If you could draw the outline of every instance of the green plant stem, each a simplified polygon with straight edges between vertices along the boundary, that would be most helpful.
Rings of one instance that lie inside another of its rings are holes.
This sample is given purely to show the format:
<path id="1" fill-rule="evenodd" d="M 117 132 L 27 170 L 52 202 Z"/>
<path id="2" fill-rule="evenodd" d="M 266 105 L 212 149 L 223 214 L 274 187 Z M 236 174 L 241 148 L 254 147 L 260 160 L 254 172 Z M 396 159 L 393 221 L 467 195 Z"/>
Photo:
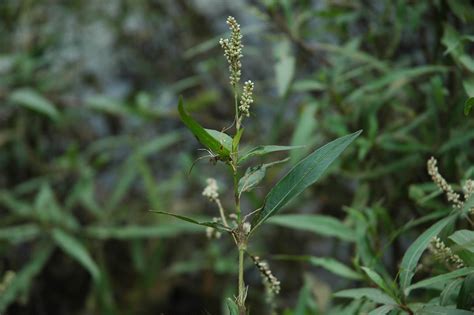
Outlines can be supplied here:
<path id="1" fill-rule="evenodd" d="M 243 247 L 239 248 L 239 278 L 238 282 L 239 290 L 238 299 L 239 315 L 245 315 L 246 310 L 245 307 L 245 293 L 244 272 L 244 254 L 245 250 Z"/>

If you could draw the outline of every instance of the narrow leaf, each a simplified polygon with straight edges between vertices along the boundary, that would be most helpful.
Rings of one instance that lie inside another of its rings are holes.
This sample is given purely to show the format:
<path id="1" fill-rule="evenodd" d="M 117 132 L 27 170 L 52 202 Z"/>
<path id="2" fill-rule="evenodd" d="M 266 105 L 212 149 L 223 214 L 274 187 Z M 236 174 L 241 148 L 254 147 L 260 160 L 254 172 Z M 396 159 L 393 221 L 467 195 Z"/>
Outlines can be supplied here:
<path id="1" fill-rule="evenodd" d="M 456 214 L 447 217 L 439 221 L 433 225 L 419 236 L 412 244 L 407 250 L 402 260 L 400 267 L 401 272 L 400 275 L 400 286 L 403 291 L 409 286 L 414 275 L 416 267 L 421 256 L 424 251 L 430 243 L 432 239 L 440 233 L 442 229 L 455 220 L 457 216 Z"/>
<path id="2" fill-rule="evenodd" d="M 446 307 L 440 306 L 433 306 L 429 305 L 424 307 L 417 311 L 416 315 L 472 315 L 472 312 L 463 310 Z"/>
<path id="3" fill-rule="evenodd" d="M 23 88 L 14 91 L 10 96 L 10 101 L 16 104 L 24 107 L 47 116 L 53 120 L 58 120 L 59 116 L 59 112 L 53 104 L 36 91 L 32 89 L 28 88 Z"/>
<path id="4" fill-rule="evenodd" d="M 231 298 L 227 298 L 226 300 L 226 304 L 228 308 L 229 312 L 229 315 L 239 315 L 239 312 L 237 304 Z"/>
<path id="5" fill-rule="evenodd" d="M 314 152 L 294 166 L 272 189 L 266 197 L 263 209 L 256 215 L 252 225 L 254 230 L 261 224 L 280 210 L 285 204 L 305 190 L 309 186 L 316 182 L 333 162 L 362 131 L 359 131 L 354 133 L 337 139 L 325 145 Z"/>
<path id="6" fill-rule="evenodd" d="M 335 297 L 339 297 L 357 299 L 366 298 L 374 302 L 382 304 L 386 304 L 397 305 L 396 301 L 394 300 L 379 289 L 371 288 L 358 288 L 356 289 L 352 289 L 344 290 L 337 292 L 333 294 Z"/>
<path id="7" fill-rule="evenodd" d="M 291 260 L 307 262 L 315 266 L 323 268 L 332 273 L 341 277 L 353 280 L 361 280 L 362 276 L 352 269 L 344 264 L 334 259 L 325 257 L 319 257 L 300 255 L 277 255 L 272 258 L 274 259 L 287 260 Z"/>
<path id="8" fill-rule="evenodd" d="M 393 297 L 397 295 L 395 293 L 394 291 L 389 285 L 378 273 L 371 269 L 366 267 L 360 267 L 374 283 L 387 294 Z"/>
<path id="9" fill-rule="evenodd" d="M 296 214 L 294 215 L 280 215 L 270 218 L 268 222 L 274 224 L 295 229 L 312 232 L 320 235 L 338 238 L 345 241 L 354 241 L 354 233 L 351 229 L 335 218 L 330 216 L 318 215 L 308 215 Z"/>
<path id="10" fill-rule="evenodd" d="M 368 313 L 368 315 L 384 315 L 388 313 L 392 310 L 396 308 L 395 307 L 394 305 L 383 305 L 375 309 Z"/>
<path id="11" fill-rule="evenodd" d="M 460 277 L 465 276 L 470 274 L 474 274 L 474 267 L 470 267 L 468 268 L 464 268 L 460 269 L 447 273 L 433 277 L 420 281 L 406 288 L 405 291 L 408 295 L 410 291 L 415 289 L 428 287 L 441 283 L 445 283 L 449 280 Z"/>
<path id="12" fill-rule="evenodd" d="M 59 247 L 67 254 L 76 260 L 86 269 L 87 269 L 95 281 L 98 281 L 100 276 L 100 272 L 99 268 L 90 255 L 86 247 L 73 236 L 60 229 L 55 228 L 52 233 L 52 237 Z"/>
<path id="13" fill-rule="evenodd" d="M 210 227 L 223 231 L 229 231 L 231 230 L 220 223 L 208 221 L 210 222 L 200 222 L 189 217 L 184 216 L 171 213 L 162 211 L 150 210 L 149 209 L 150 212 L 171 216 L 187 222 L 203 226 Z"/>
<path id="14" fill-rule="evenodd" d="M 243 155 L 239 160 L 239 163 L 241 163 L 252 157 L 265 155 L 269 153 L 281 151 L 285 151 L 302 148 L 305 146 L 290 146 L 268 145 L 262 145 L 264 146 L 259 146 L 252 149 L 248 152 Z"/>
<path id="15" fill-rule="evenodd" d="M 39 247 L 35 252 L 33 256 L 26 266 L 22 268 L 19 272 L 17 272 L 13 280 L 0 295 L 0 312 L 4 312 L 10 304 L 12 304 L 21 294 L 25 294 L 28 290 L 35 276 L 40 273 L 44 266 L 48 260 L 53 250 L 53 246 L 49 244 L 44 246 Z"/>

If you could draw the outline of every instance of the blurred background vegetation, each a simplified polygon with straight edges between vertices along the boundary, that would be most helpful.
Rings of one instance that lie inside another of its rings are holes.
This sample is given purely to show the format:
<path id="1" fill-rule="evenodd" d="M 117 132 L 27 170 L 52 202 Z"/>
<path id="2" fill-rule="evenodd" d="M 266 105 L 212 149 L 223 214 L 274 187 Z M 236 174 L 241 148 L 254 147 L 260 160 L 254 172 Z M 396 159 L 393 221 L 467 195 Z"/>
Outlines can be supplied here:
<path id="1" fill-rule="evenodd" d="M 279 310 L 288 314 L 339 314 L 344 301 L 331 298 L 332 291 L 357 285 L 357 281 L 334 276 L 317 262 L 270 259 L 277 254 L 331 257 L 349 265 L 358 259 L 368 266 L 382 265 L 393 277 L 406 247 L 435 219 L 449 211 L 425 172 L 426 159 L 436 155 L 449 182 L 474 176 L 474 119 L 463 114 L 464 103 L 474 95 L 474 8 L 470 1 L 288 0 L 245 1 L 191 0 L 118 0 L 104 1 L 4 0 L 0 2 L 0 255 L 0 313 L 10 314 L 226 314 L 222 299 L 235 293 L 237 257 L 229 240 L 207 241 L 204 229 L 149 213 L 148 208 L 211 218 L 215 210 L 201 195 L 207 176 L 217 176 L 221 186 L 229 179 L 218 175 L 220 166 L 201 160 L 189 174 L 192 163 L 203 154 L 197 142 L 179 121 L 176 108 L 178 94 L 182 94 L 194 116 L 207 127 L 220 130 L 232 123 L 233 115 L 226 63 L 217 41 L 227 33 L 225 18 L 233 14 L 244 28 L 244 80 L 251 79 L 256 83 L 254 112 L 246 126 L 247 144 L 307 145 L 304 150 L 292 151 L 290 164 L 272 168 L 262 187 L 270 187 L 285 170 L 313 149 L 330 140 L 362 128 L 364 132 L 323 179 L 286 208 L 283 215 L 296 213 L 330 215 L 352 232 L 352 240 L 320 227 L 285 226 L 284 218 L 260 232 L 251 251 L 271 260 L 273 272 L 282 282 L 282 291 L 277 300 Z M 249 302 L 253 314 L 267 314 L 258 272 L 249 267 L 246 282 L 250 285 Z M 267 190 L 261 188 L 246 201 L 247 209 L 258 208 Z M 230 200 L 232 192 L 222 192 Z"/>

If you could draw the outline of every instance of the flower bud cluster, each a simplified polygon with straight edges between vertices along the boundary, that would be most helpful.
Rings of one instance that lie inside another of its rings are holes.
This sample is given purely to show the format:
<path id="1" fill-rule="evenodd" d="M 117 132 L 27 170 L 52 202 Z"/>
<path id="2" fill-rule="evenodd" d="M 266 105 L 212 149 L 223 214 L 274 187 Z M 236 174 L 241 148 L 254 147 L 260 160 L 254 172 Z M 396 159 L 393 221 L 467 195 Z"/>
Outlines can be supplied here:
<path id="1" fill-rule="evenodd" d="M 221 238 L 222 234 L 221 232 L 216 229 L 212 227 L 207 227 L 206 230 L 206 235 L 208 239 L 217 239 Z M 214 217 L 213 220 L 213 222 L 217 223 L 221 223 L 221 219 L 216 217 Z"/>
<path id="2" fill-rule="evenodd" d="M 456 208 L 460 208 L 463 206 L 463 202 L 460 199 L 460 195 L 453 190 L 453 189 L 442 176 L 439 172 L 437 165 L 437 161 L 433 156 L 427 161 L 427 166 L 428 172 L 432 179 L 435 184 L 442 190 L 446 193 L 448 201 L 452 202 Z"/>
<path id="3" fill-rule="evenodd" d="M 202 195 L 206 197 L 211 201 L 216 201 L 219 197 L 217 181 L 213 178 L 208 178 L 206 182 L 207 182 L 207 186 L 205 188 L 202 193 Z"/>
<path id="4" fill-rule="evenodd" d="M 458 255 L 453 253 L 450 247 L 446 246 L 446 245 L 439 237 L 435 237 L 431 240 L 430 249 L 434 255 L 437 260 L 443 261 L 453 266 L 458 269 L 462 268 L 465 266 L 464 262 Z"/>
<path id="5" fill-rule="evenodd" d="M 242 44 L 242 36 L 240 26 L 234 17 L 230 16 L 227 19 L 227 23 L 231 31 L 231 36 L 227 39 L 220 39 L 219 43 L 224 50 L 224 54 L 227 60 L 229 65 L 230 77 L 230 84 L 235 87 L 240 80 L 241 74 L 241 67 L 242 67 L 240 59 L 243 57 L 242 52 L 243 45 Z"/>
<path id="6" fill-rule="evenodd" d="M 252 259 L 254 263 L 259 270 L 262 276 L 265 287 L 266 287 L 274 294 L 278 294 L 280 291 L 280 282 L 272 273 L 267 262 L 263 260 L 262 260 L 257 256 L 251 256 Z"/>
<path id="7" fill-rule="evenodd" d="M 243 92 L 241 97 L 239 109 L 243 116 L 249 117 L 250 113 L 249 112 L 250 106 L 253 102 L 253 94 L 254 84 L 253 82 L 249 80 L 244 83 Z"/>

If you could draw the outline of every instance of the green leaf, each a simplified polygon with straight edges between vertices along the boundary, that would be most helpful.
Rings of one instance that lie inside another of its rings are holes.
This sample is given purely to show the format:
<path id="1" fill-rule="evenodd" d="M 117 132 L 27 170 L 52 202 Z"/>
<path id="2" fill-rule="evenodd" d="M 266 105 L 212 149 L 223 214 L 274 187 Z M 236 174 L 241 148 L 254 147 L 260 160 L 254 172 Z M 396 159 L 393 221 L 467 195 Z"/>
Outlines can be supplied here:
<path id="1" fill-rule="evenodd" d="M 10 96 L 9 99 L 12 102 L 29 109 L 47 116 L 54 121 L 58 120 L 60 115 L 58 111 L 54 105 L 48 100 L 41 95 L 36 91 L 32 89 L 28 88 L 23 88 L 15 90 Z"/>
<path id="2" fill-rule="evenodd" d="M 400 266 L 400 286 L 403 291 L 409 286 L 414 275 L 416 267 L 421 256 L 424 251 L 430 243 L 432 239 L 440 233 L 442 229 L 452 222 L 457 218 L 457 214 L 453 214 L 439 221 L 433 225 L 419 236 L 410 246 L 405 253 Z"/>
<path id="3" fill-rule="evenodd" d="M 471 274 L 465 278 L 461 287 L 458 298 L 457 303 L 457 308 L 463 309 L 470 310 L 474 307 L 474 274 Z"/>
<path id="4" fill-rule="evenodd" d="M 379 289 L 371 288 L 358 288 L 356 289 L 352 289 L 344 290 L 337 292 L 333 294 L 335 297 L 339 297 L 357 299 L 366 298 L 372 301 L 377 303 L 384 304 L 397 305 L 396 301 L 394 300 Z"/>
<path id="5" fill-rule="evenodd" d="M 395 309 L 396 306 L 392 305 L 383 305 L 375 309 L 368 313 L 368 315 L 384 315 L 388 313 L 392 310 Z"/>
<path id="6" fill-rule="evenodd" d="M 295 150 L 290 152 L 290 156 L 293 163 L 295 163 L 307 154 L 310 148 L 314 145 L 318 138 L 314 136 L 314 132 L 317 126 L 317 121 L 315 115 L 317 108 L 316 104 L 309 104 L 304 106 L 300 114 L 294 131 L 292 135 L 291 141 L 291 145 L 305 147 L 301 150 Z"/>
<path id="7" fill-rule="evenodd" d="M 95 281 L 99 281 L 100 273 L 99 268 L 90 255 L 86 247 L 72 235 L 60 229 L 56 228 L 52 232 L 52 236 L 54 240 L 61 249 L 67 254 L 79 262 L 84 268 L 88 270 L 92 277 Z"/>
<path id="8" fill-rule="evenodd" d="M 449 237 L 449 238 L 461 247 L 473 253 L 474 253 L 474 231 L 466 230 L 458 230 L 450 236 Z"/>
<path id="9" fill-rule="evenodd" d="M 355 280 L 359 280 L 363 277 L 355 271 L 344 264 L 336 260 L 331 258 L 315 257 L 310 257 L 309 260 L 310 263 L 315 266 L 321 267 L 335 274 L 344 278 Z"/>
<path id="10" fill-rule="evenodd" d="M 228 159 L 230 155 L 230 151 L 222 144 L 210 134 L 196 121 L 185 111 L 183 103 L 182 97 L 179 98 L 178 110 L 181 120 L 196 137 L 200 143 L 210 150 L 215 154 L 219 155 L 222 159 Z"/>
<path id="11" fill-rule="evenodd" d="M 286 159 L 253 167 L 249 167 L 246 171 L 244 176 L 239 180 L 238 189 L 239 195 L 243 192 L 247 192 L 251 190 L 256 187 L 265 176 L 266 172 L 266 169 L 275 165 L 287 162 L 289 158 Z"/>
<path id="12" fill-rule="evenodd" d="M 204 130 L 208 133 L 215 139 L 219 142 L 219 144 L 223 145 L 226 150 L 231 151 L 232 151 L 232 146 L 233 140 L 230 136 L 225 133 L 216 130 L 210 129 L 206 129 Z"/>
<path id="13" fill-rule="evenodd" d="M 230 228 L 227 227 L 219 223 L 215 222 L 200 222 L 189 217 L 184 216 L 171 213 L 162 211 L 150 210 L 149 209 L 150 212 L 171 216 L 177 218 L 184 221 L 198 225 L 215 228 L 216 229 L 223 231 L 230 231 Z"/>
<path id="14" fill-rule="evenodd" d="M 245 175 L 239 180 L 238 187 L 238 191 L 240 195 L 243 192 L 247 192 L 251 190 L 260 183 L 263 178 L 264 178 L 266 173 L 266 169 L 265 165 L 258 165 L 260 166 L 250 167 L 246 170 Z"/>
<path id="15" fill-rule="evenodd" d="M 266 154 L 274 152 L 291 150 L 296 149 L 302 148 L 305 146 L 289 146 L 269 145 L 265 145 L 263 146 L 259 146 L 252 149 L 248 152 L 243 155 L 239 160 L 239 164 L 254 156 L 259 156 L 266 155 Z"/>
<path id="16" fill-rule="evenodd" d="M 464 279 L 457 279 L 453 281 L 452 281 L 447 284 L 443 290 L 440 295 L 440 305 L 443 306 L 455 304 L 455 302 L 459 294 L 460 289 Z"/>
<path id="17" fill-rule="evenodd" d="M 238 149 L 242 135 L 243 135 L 244 128 L 240 128 L 232 140 L 232 151 L 234 152 L 238 151 Z"/>
<path id="18" fill-rule="evenodd" d="M 41 231 L 39 227 L 35 224 L 24 224 L 20 225 L 12 226 L 0 228 L 0 240 L 7 240 L 12 243 L 18 243 L 28 241 L 33 239 L 40 235 Z"/>
<path id="19" fill-rule="evenodd" d="M 276 47 L 276 52 L 278 56 L 278 60 L 275 64 L 275 68 L 276 82 L 278 94 L 281 98 L 286 95 L 293 79 L 295 67 L 295 59 L 290 53 L 290 45 L 288 41 L 281 41 Z"/>
<path id="20" fill-rule="evenodd" d="M 270 218 L 268 222 L 274 224 L 295 229 L 313 232 L 320 235 L 338 238 L 345 241 L 354 241 L 354 233 L 351 229 L 335 218 L 330 216 L 318 215 L 309 215 L 295 214 L 293 215 L 280 215 Z"/>
<path id="21" fill-rule="evenodd" d="M 40 273 L 44 266 L 48 260 L 53 250 L 53 246 L 49 244 L 44 244 L 39 247 L 34 253 L 30 261 L 18 272 L 16 274 L 13 280 L 0 295 L 0 312 L 4 312 L 10 304 L 12 304 L 21 294 L 26 294 L 35 276 Z"/>
<path id="22" fill-rule="evenodd" d="M 337 139 L 323 146 L 295 165 L 272 189 L 266 197 L 263 208 L 256 214 L 252 225 L 254 230 L 269 218 L 274 215 L 287 203 L 302 192 L 309 186 L 316 182 L 333 162 L 362 131 L 361 130 L 354 133 Z"/>
<path id="23" fill-rule="evenodd" d="M 229 315 L 239 315 L 239 312 L 237 304 L 231 298 L 227 298 L 226 300 L 226 304 L 228 308 L 229 312 Z"/>
<path id="24" fill-rule="evenodd" d="M 468 311 L 451 308 L 447 307 L 437 306 L 433 306 L 429 305 L 424 307 L 417 311 L 416 315 L 472 315 L 472 312 Z"/>
<path id="25" fill-rule="evenodd" d="M 133 225 L 108 227 L 108 226 L 88 226 L 85 231 L 88 236 L 102 240 L 111 239 L 124 240 L 150 238 L 161 238 L 172 237 L 186 233 L 191 233 L 202 232 L 202 228 L 183 222 L 178 222 L 162 224 L 154 226 Z"/>
<path id="26" fill-rule="evenodd" d="M 471 97 L 467 99 L 464 105 L 464 113 L 467 117 L 469 115 L 471 111 L 473 106 L 474 106 L 474 97 Z"/>
<path id="27" fill-rule="evenodd" d="M 271 258 L 275 259 L 286 260 L 302 261 L 307 262 L 315 266 L 323 268 L 331 272 L 336 275 L 349 279 L 354 280 L 361 280 L 362 276 L 352 269 L 344 264 L 334 259 L 325 257 L 319 257 L 300 255 L 276 255 Z"/>
<path id="28" fill-rule="evenodd" d="M 392 288 L 389 285 L 378 273 L 371 269 L 366 267 L 360 267 L 374 283 L 381 289 L 386 293 L 391 296 L 395 298 L 396 294 Z"/>
<path id="29" fill-rule="evenodd" d="M 469 267 L 471 268 L 464 268 L 440 275 L 423 280 L 411 285 L 405 289 L 406 294 L 408 295 L 411 291 L 412 290 L 420 288 L 424 288 L 441 283 L 445 283 L 449 280 L 460 277 L 468 275 L 474 273 L 474 267 Z"/>

